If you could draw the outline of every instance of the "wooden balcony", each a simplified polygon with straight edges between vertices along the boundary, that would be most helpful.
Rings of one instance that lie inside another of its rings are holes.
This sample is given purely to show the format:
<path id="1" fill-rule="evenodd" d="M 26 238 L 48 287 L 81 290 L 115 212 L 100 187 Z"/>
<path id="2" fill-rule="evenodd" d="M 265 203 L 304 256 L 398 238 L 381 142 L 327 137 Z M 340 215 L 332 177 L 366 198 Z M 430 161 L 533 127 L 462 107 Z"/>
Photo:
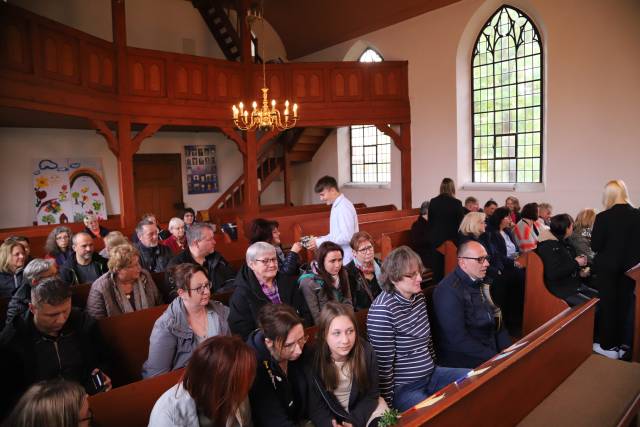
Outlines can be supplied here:
<path id="1" fill-rule="evenodd" d="M 18 7 L 1 3 L 0 12 L 0 106 L 47 112 L 110 121 L 126 116 L 134 123 L 188 126 L 231 127 L 231 105 L 241 100 L 248 104 L 259 97 L 262 80 L 261 66 L 201 57 L 128 47 L 122 64 L 118 64 L 117 48 L 114 44 L 34 14 Z M 408 93 L 407 61 L 386 61 L 378 64 L 349 62 L 267 64 L 267 82 L 271 97 L 280 100 L 288 99 L 300 105 L 300 126 L 331 126 L 366 123 L 389 123 L 398 124 L 410 122 L 410 107 Z M 119 85 L 118 76 L 127 81 Z"/>

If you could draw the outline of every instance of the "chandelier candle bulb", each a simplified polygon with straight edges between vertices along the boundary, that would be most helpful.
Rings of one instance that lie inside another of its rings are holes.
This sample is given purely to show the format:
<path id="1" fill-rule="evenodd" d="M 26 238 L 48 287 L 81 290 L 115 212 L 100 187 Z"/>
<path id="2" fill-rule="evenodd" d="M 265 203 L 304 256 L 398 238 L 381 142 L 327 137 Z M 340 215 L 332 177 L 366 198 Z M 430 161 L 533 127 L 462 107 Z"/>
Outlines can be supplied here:
<path id="1" fill-rule="evenodd" d="M 296 103 L 294 103 L 293 108 L 294 118 L 297 118 L 298 117 L 297 112 L 298 107 Z"/>

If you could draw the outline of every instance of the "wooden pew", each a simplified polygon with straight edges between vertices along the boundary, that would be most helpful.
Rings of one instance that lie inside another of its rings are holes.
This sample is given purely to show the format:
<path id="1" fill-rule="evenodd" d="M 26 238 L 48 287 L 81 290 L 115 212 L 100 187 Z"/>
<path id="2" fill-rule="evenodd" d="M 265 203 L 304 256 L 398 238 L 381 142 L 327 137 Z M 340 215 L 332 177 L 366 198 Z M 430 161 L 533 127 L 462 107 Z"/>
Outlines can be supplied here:
<path id="1" fill-rule="evenodd" d="M 524 425 L 626 425 L 637 412 L 640 393 L 640 366 L 592 355 L 591 349 L 596 298 L 582 305 L 567 309 L 503 352 L 475 369 L 475 375 L 457 381 L 404 413 L 397 426 L 441 425 L 446 426 L 466 425 L 499 427 L 515 425 L 524 420 Z M 599 387 L 599 383 L 607 383 L 607 388 Z M 546 422 L 531 423 L 531 419 Z M 602 424 L 602 418 L 607 420 L 608 424 Z M 595 418 L 601 424 L 593 424 Z"/>
<path id="2" fill-rule="evenodd" d="M 382 233 L 380 237 L 380 249 L 381 259 L 384 260 L 387 256 L 394 248 L 405 245 L 409 246 L 411 239 L 411 229 L 406 230 L 384 233 Z"/>
<path id="3" fill-rule="evenodd" d="M 444 264 L 444 274 L 445 276 L 449 274 L 454 271 L 457 265 L 457 247 L 455 243 L 450 240 L 446 241 L 437 248 L 436 248 L 439 253 L 443 254 L 445 259 Z"/>
<path id="4" fill-rule="evenodd" d="M 100 393 L 88 398 L 93 415 L 92 426 L 97 427 L 142 427 L 148 425 L 150 413 L 157 399 L 167 390 L 177 384 L 183 374 L 183 368 L 155 377 L 139 381 L 117 388 L 105 393 Z"/>
<path id="5" fill-rule="evenodd" d="M 635 266 L 634 268 L 626 272 L 627 276 L 631 278 L 635 281 L 635 301 L 634 332 L 633 337 L 632 360 L 634 362 L 640 362 L 640 266 Z"/>
<path id="6" fill-rule="evenodd" d="M 147 309 L 112 317 L 105 318 L 98 321 L 98 326 L 109 351 L 109 358 L 112 362 L 111 371 L 106 373 L 110 376 L 115 386 L 120 386 L 140 380 L 142 367 L 148 356 L 149 340 L 155 322 L 168 306 L 162 305 Z"/>
<path id="7" fill-rule="evenodd" d="M 558 314 L 564 311 L 569 306 L 566 302 L 550 293 L 546 287 L 544 280 L 544 269 L 542 261 L 536 253 L 532 251 L 521 255 L 517 260 L 525 269 L 525 289 L 523 319 L 523 334 L 528 334 Z"/>

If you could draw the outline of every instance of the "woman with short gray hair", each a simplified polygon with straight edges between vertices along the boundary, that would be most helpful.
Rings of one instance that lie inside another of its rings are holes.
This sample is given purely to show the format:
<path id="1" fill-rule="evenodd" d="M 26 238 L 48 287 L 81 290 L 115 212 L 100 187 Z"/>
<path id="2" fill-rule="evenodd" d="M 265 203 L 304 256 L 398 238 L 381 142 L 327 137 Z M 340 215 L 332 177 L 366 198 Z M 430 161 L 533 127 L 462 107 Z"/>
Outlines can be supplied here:
<path id="1" fill-rule="evenodd" d="M 257 313 L 264 304 L 288 304 L 295 307 L 294 300 L 297 287 L 295 282 L 296 278 L 282 274 L 278 272 L 278 261 L 275 248 L 271 244 L 264 242 L 256 242 L 247 249 L 246 256 L 246 262 L 236 277 L 234 284 L 235 289 L 229 304 L 230 308 L 229 323 L 232 333 L 239 335 L 246 339 L 251 332 L 256 328 Z"/>
<path id="2" fill-rule="evenodd" d="M 183 220 L 174 216 L 169 222 L 168 228 L 171 235 L 166 239 L 161 241 L 160 244 L 169 247 L 174 255 L 176 255 L 184 250 L 187 246 L 187 241 L 185 231 L 185 225 Z"/>

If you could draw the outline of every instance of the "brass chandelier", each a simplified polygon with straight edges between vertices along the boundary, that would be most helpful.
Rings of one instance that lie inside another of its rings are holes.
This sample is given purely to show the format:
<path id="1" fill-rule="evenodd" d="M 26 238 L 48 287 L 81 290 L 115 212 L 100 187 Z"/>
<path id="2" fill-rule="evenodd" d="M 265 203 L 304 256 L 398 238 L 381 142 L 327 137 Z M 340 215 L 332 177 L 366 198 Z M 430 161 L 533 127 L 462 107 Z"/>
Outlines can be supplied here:
<path id="1" fill-rule="evenodd" d="M 262 94 L 262 104 L 259 108 L 256 100 L 252 104 L 252 111 L 245 109 L 243 102 L 232 106 L 233 118 L 234 123 L 237 128 L 244 131 L 258 130 L 267 131 L 274 129 L 283 130 L 293 128 L 296 124 L 298 117 L 298 105 L 294 102 L 291 111 L 289 101 L 285 99 L 284 110 L 282 113 L 276 108 L 276 100 L 273 98 L 269 104 L 268 97 L 268 88 L 266 82 L 266 69 L 264 53 L 264 41 L 262 44 L 262 57 L 263 87 L 261 88 Z M 260 14 L 259 18 L 262 22 L 262 35 L 264 38 L 264 17 Z"/>

